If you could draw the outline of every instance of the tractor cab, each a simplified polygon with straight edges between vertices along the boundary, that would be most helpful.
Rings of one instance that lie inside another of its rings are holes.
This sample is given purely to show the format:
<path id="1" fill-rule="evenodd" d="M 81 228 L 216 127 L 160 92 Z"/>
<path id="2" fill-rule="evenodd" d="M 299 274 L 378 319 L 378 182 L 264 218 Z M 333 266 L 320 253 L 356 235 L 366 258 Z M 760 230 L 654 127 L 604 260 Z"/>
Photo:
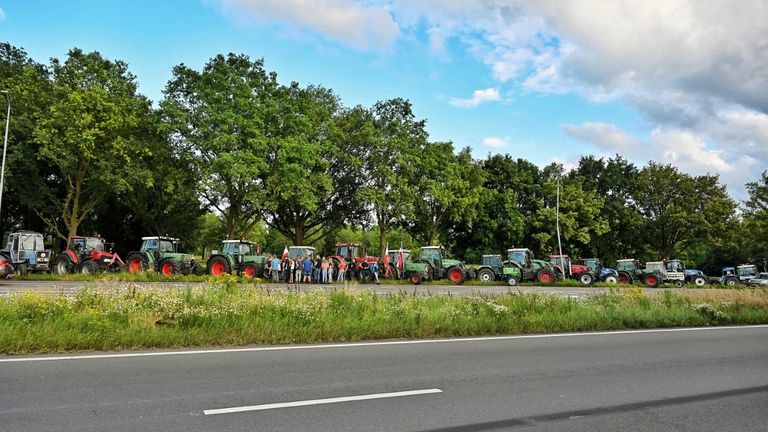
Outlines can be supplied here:
<path id="1" fill-rule="evenodd" d="M 495 269 L 499 269 L 503 267 L 502 258 L 501 260 L 501 255 L 482 255 L 482 266 L 487 266 Z"/>
<path id="2" fill-rule="evenodd" d="M 438 269 L 442 268 L 442 263 L 445 256 L 445 251 L 444 247 L 440 246 L 428 246 L 422 248 L 420 257 L 422 260 L 426 260 L 430 262 L 434 268 Z"/>
<path id="3" fill-rule="evenodd" d="M 295 259 L 299 257 L 314 259 L 316 252 L 316 248 L 309 246 L 289 246 L 288 248 L 289 252 L 289 256 L 291 259 Z"/>
<path id="4" fill-rule="evenodd" d="M 638 274 L 642 271 L 641 265 L 639 260 L 633 259 L 623 259 L 617 260 L 617 270 L 627 272 L 633 276 Z"/>
<path id="5" fill-rule="evenodd" d="M 739 278 L 742 282 L 747 282 L 753 278 L 757 275 L 757 269 L 755 265 L 741 265 L 737 267 L 737 274 Z"/>
<path id="6" fill-rule="evenodd" d="M 255 244 L 246 240 L 223 240 L 222 251 L 223 254 L 232 255 L 237 262 L 241 262 L 245 256 L 252 256 L 256 255 L 255 248 Z"/>
<path id="7" fill-rule="evenodd" d="M 103 252 L 107 251 L 107 244 L 103 238 L 95 237 L 71 236 L 69 239 L 67 248 L 75 252 L 79 256 L 88 255 L 94 252 Z"/>
<path id="8" fill-rule="evenodd" d="M 143 237 L 142 239 L 141 252 L 152 253 L 158 260 L 164 253 L 176 253 L 180 239 L 168 237 L 156 237 Z"/>
<path id="9" fill-rule="evenodd" d="M 507 249 L 507 257 L 508 261 L 513 261 L 517 263 L 522 267 L 526 268 L 531 266 L 534 260 L 532 252 L 528 249 Z"/>
<path id="10" fill-rule="evenodd" d="M 362 256 L 361 250 L 364 249 L 361 245 L 353 243 L 337 243 L 336 246 L 334 255 L 343 258 L 345 261 L 350 262 L 354 261 L 354 259 Z"/>
<path id="11" fill-rule="evenodd" d="M 685 267 L 684 263 L 680 260 L 676 259 L 671 259 L 673 260 L 666 260 L 664 261 L 666 268 L 667 272 L 685 272 Z"/>
<path id="12" fill-rule="evenodd" d="M 600 274 L 603 268 L 601 261 L 597 258 L 585 258 L 581 260 L 581 263 L 587 266 L 590 270 L 596 274 Z"/>
<path id="13" fill-rule="evenodd" d="M 43 236 L 39 233 L 31 231 L 20 231 L 9 234 L 5 251 L 9 258 L 11 263 L 17 272 L 24 274 L 28 271 L 48 271 L 51 255 L 51 251 L 45 249 Z"/>

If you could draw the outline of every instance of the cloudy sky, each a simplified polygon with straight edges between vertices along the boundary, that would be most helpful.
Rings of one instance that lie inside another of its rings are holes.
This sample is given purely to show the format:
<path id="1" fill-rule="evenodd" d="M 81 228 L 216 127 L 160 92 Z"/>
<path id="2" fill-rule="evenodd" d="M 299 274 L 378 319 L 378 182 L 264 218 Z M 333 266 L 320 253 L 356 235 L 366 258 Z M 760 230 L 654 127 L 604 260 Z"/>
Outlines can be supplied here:
<path id="1" fill-rule="evenodd" d="M 237 52 L 264 59 L 268 68 L 277 72 L 281 81 L 319 84 L 333 89 L 345 104 L 370 106 L 378 100 L 396 97 L 410 98 L 419 117 L 427 119 L 432 140 L 452 140 L 457 147 L 472 146 L 476 158 L 503 152 L 543 165 L 555 160 L 571 166 L 583 155 L 611 156 L 617 153 L 641 165 L 650 160 L 673 164 L 691 174 L 718 173 L 735 198 L 745 199 L 744 182 L 756 180 L 768 164 L 768 1 L 611 0 L 531 1 L 497 0 L 286 0 L 54 1 L 0 0 L 0 38 L 24 49 L 38 61 L 64 56 L 68 49 L 75 46 L 127 61 L 146 95 L 157 101 L 174 65 L 182 63 L 199 68 L 216 53 Z"/>

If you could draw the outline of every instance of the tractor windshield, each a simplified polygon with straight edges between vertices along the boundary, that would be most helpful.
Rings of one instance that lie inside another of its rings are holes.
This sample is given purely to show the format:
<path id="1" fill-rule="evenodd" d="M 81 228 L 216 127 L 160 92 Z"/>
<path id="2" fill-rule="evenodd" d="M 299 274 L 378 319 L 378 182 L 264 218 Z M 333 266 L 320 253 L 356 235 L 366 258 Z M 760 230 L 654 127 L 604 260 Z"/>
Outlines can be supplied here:
<path id="1" fill-rule="evenodd" d="M 87 250 L 91 250 L 104 251 L 104 243 L 102 239 L 94 238 L 87 238 L 85 244 L 85 249 Z"/>
<path id="2" fill-rule="evenodd" d="M 671 260 L 666 262 L 666 267 L 667 271 L 674 272 L 682 272 L 686 269 L 685 268 L 683 264 L 682 261 L 676 260 Z"/>
<path id="3" fill-rule="evenodd" d="M 637 267 L 635 263 L 636 262 L 629 260 L 631 261 L 618 261 L 617 264 L 617 270 L 622 270 L 631 272 L 635 271 L 636 267 Z"/>
<path id="4" fill-rule="evenodd" d="M 163 240 L 161 242 L 160 240 L 159 250 L 161 253 L 164 252 L 175 252 L 174 248 L 174 244 L 171 241 Z"/>
<path id="5" fill-rule="evenodd" d="M 21 241 L 21 245 L 20 250 L 33 251 L 44 251 L 43 239 L 42 235 L 36 234 L 31 234 L 29 235 L 22 235 L 20 239 Z"/>
<path id="6" fill-rule="evenodd" d="M 336 248 L 336 255 L 341 256 L 348 260 L 352 260 L 354 258 L 358 257 L 358 246 L 352 245 L 341 245 Z"/>
<path id="7" fill-rule="evenodd" d="M 744 277 L 755 276 L 757 272 L 756 271 L 756 267 L 754 266 L 742 266 L 744 267 L 739 267 L 738 270 L 739 276 Z"/>
<path id="8" fill-rule="evenodd" d="M 497 255 L 492 255 L 490 256 L 483 256 L 483 265 L 489 266 L 492 267 L 501 267 L 502 263 L 501 256 Z"/>
<path id="9" fill-rule="evenodd" d="M 583 262 L 592 272 L 598 273 L 599 271 L 598 269 L 601 267 L 600 262 L 598 259 L 584 259 Z"/>
<path id="10" fill-rule="evenodd" d="M 441 260 L 441 256 L 440 249 L 434 248 L 425 249 L 427 248 L 423 249 L 422 250 L 421 257 L 422 259 L 426 259 L 436 263 Z"/>
<path id="11" fill-rule="evenodd" d="M 313 258 L 315 254 L 315 248 L 311 247 L 303 246 L 290 246 L 289 249 L 289 255 L 292 260 L 300 256 L 307 258 Z"/>
<path id="12" fill-rule="evenodd" d="M 528 264 L 528 258 L 527 251 L 521 250 L 517 250 L 519 251 L 508 251 L 508 258 L 510 261 L 514 261 L 522 265 L 524 265 Z"/>
<path id="13" fill-rule="evenodd" d="M 239 254 L 242 255 L 255 255 L 253 252 L 253 245 L 244 243 L 239 244 Z"/>

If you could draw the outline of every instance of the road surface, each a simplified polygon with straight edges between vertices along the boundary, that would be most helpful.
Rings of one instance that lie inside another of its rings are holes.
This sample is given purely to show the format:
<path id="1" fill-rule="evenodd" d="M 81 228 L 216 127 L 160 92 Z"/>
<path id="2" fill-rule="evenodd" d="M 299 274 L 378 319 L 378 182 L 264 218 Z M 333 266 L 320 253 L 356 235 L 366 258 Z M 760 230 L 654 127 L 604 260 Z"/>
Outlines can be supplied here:
<path id="1" fill-rule="evenodd" d="M 454 432 L 519 430 L 534 431 L 765 431 L 768 419 L 768 326 L 659 330 L 442 340 L 276 347 L 193 351 L 133 352 L 44 357 L 0 357 L 0 430 L 21 431 L 440 431 Z"/>

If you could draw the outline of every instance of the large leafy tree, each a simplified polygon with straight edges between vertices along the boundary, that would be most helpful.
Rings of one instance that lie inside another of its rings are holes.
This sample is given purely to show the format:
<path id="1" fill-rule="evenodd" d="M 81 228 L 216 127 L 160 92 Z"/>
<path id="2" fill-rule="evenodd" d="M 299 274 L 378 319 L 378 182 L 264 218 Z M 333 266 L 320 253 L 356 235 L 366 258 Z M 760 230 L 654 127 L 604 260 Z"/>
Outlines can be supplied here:
<path id="1" fill-rule="evenodd" d="M 692 176 L 678 171 L 676 167 L 669 165 L 662 165 L 652 162 L 640 172 L 637 193 L 634 198 L 638 209 L 645 219 L 644 235 L 650 247 L 661 254 L 663 258 L 669 258 L 679 251 L 695 242 L 711 241 L 726 232 L 729 220 L 734 215 L 736 204 L 728 195 L 724 186 L 720 184 L 717 175 Z"/>
<path id="2" fill-rule="evenodd" d="M 98 52 L 86 53 L 78 49 L 72 49 L 64 63 L 54 59 L 51 64 L 53 80 L 52 95 L 53 101 L 45 114 L 37 124 L 34 133 L 36 141 L 40 144 L 40 158 L 53 167 L 53 171 L 42 194 L 51 206 L 37 209 L 38 214 L 62 239 L 77 233 L 80 226 L 97 206 L 110 194 L 125 192 L 134 184 L 148 178 L 147 173 L 137 161 L 148 151 L 140 136 L 140 125 L 152 115 L 149 101 L 138 93 L 135 79 L 124 62 L 106 60 Z"/>
<path id="3" fill-rule="evenodd" d="M 768 258 L 768 245 L 765 240 L 768 239 L 768 171 L 764 171 L 758 181 L 747 183 L 746 188 L 750 198 L 744 202 L 744 217 L 746 232 L 743 237 L 750 249 L 751 258 L 757 261 L 763 260 L 763 266 Z"/>
<path id="4" fill-rule="evenodd" d="M 199 183 L 199 192 L 205 205 L 221 214 L 225 225 L 225 236 L 232 238 L 242 236 L 254 227 L 262 216 L 266 193 L 263 178 L 270 168 L 266 160 L 270 136 L 273 126 L 266 123 L 276 119 L 278 86 L 275 74 L 266 71 L 262 60 L 251 61 L 248 56 L 231 54 L 214 56 L 199 72 L 182 64 L 174 68 L 173 77 L 167 85 L 161 107 L 166 130 L 176 152 L 194 161 L 193 168 Z"/>
<path id="5" fill-rule="evenodd" d="M 402 225 L 413 213 L 414 203 L 413 186 L 417 173 L 415 161 L 420 155 L 420 149 L 425 147 L 427 141 L 426 120 L 416 120 L 410 101 L 401 98 L 377 102 L 372 109 L 373 136 L 366 150 L 364 168 L 365 185 L 360 194 L 362 199 L 369 204 L 378 227 L 379 241 L 379 255 L 384 256 L 387 245 L 387 236 L 392 228 Z"/>
<path id="6" fill-rule="evenodd" d="M 301 87 L 296 83 L 280 89 L 275 116 L 270 123 L 269 137 L 265 157 L 271 169 L 262 176 L 269 204 L 265 207 L 266 221 L 270 226 L 298 245 L 310 244 L 321 238 L 327 231 L 360 218 L 362 207 L 356 198 L 361 182 L 360 170 L 361 164 L 360 152 L 369 135 L 365 116 L 358 110 L 343 110 L 337 98 L 330 90 L 315 86 Z"/>
<path id="7" fill-rule="evenodd" d="M 45 181 L 51 175 L 51 166 L 45 161 L 39 159 L 40 145 L 34 139 L 34 127 L 47 113 L 52 100 L 51 84 L 48 68 L 30 59 L 25 51 L 8 43 L 0 43 L 0 82 L 3 90 L 8 90 L 12 108 L 11 113 L 0 224 L 0 233 L 13 228 L 42 229 L 44 225 L 33 211 L 50 204 L 42 199 Z M 4 131 L 6 111 L 6 101 L 4 95 L 0 95 L 0 131 Z"/>
<path id="8" fill-rule="evenodd" d="M 414 180 L 414 219 L 410 225 L 411 232 L 417 240 L 426 245 L 434 244 L 439 240 L 448 241 L 450 228 L 460 222 L 470 225 L 476 220 L 478 213 L 477 209 L 484 180 L 484 173 L 481 167 L 472 160 L 470 149 L 466 148 L 455 154 L 453 144 L 449 142 L 427 142 L 415 162 L 417 176 Z"/>

